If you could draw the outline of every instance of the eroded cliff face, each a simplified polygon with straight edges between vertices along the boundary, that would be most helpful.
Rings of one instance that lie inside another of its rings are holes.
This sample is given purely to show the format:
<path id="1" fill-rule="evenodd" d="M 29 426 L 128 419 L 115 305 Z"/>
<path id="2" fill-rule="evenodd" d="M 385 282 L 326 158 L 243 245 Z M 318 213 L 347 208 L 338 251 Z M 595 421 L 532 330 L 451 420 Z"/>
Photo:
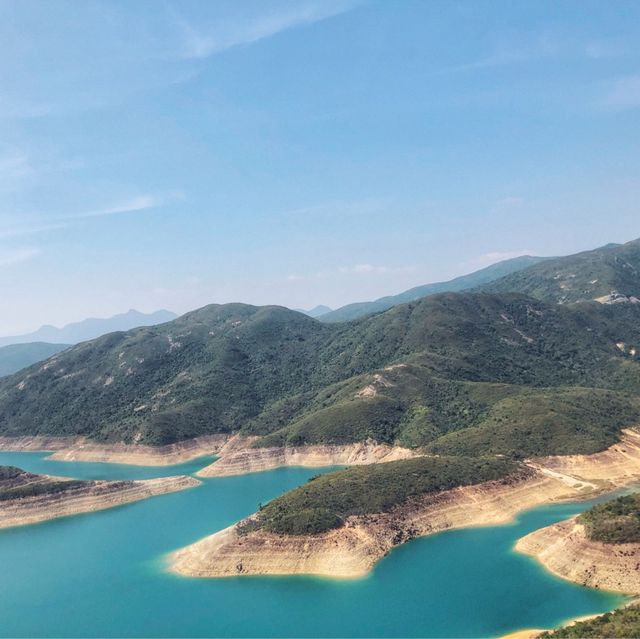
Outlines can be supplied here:
<path id="1" fill-rule="evenodd" d="M 83 438 L 43 437 L 24 437 L 20 438 L 0 437 L 0 450 L 21 452 L 32 451 L 52 451 L 51 459 L 62 461 L 78 461 L 116 463 L 137 465 L 160 466 L 178 464 L 207 455 L 217 454 L 230 439 L 229 435 L 212 435 L 188 440 L 165 446 L 157 447 L 134 444 L 102 444 Z"/>
<path id="2" fill-rule="evenodd" d="M 11 499 L 0 500 L 0 528 L 4 528 L 36 523 L 66 516 L 102 510 L 152 497 L 193 487 L 201 483 L 188 475 L 139 481 L 89 481 L 80 483 L 69 490 L 63 490 L 55 493 Z M 37 476 L 39 482 L 54 481 L 60 482 L 60 478 L 50 478 L 46 476 Z"/>
<path id="3" fill-rule="evenodd" d="M 630 594 L 640 594 L 640 543 L 610 544 L 592 541 L 587 538 L 584 527 L 574 518 L 570 519 L 533 532 L 519 540 L 516 545 L 516 551 L 535 557 L 547 569 L 558 576 L 585 586 Z"/>
<path id="4" fill-rule="evenodd" d="M 348 518 L 343 527 L 321 534 L 304 536 L 276 535 L 260 530 L 244 534 L 238 524 L 173 553 L 170 558 L 170 569 L 185 576 L 216 577 L 246 575 L 312 574 L 340 578 L 362 577 L 393 547 L 413 538 L 455 528 L 505 523 L 512 519 L 518 512 L 553 501 L 586 499 L 600 493 L 640 480 L 640 437 L 637 432 L 629 430 L 624 432 L 620 443 L 601 453 L 589 456 L 550 457 L 528 461 L 529 471 L 514 478 L 454 489 L 408 501 L 391 512 Z"/>
<path id="5" fill-rule="evenodd" d="M 235 437 L 220 452 L 220 458 L 212 464 L 199 471 L 198 475 L 204 477 L 215 477 L 230 476 L 269 470 L 284 466 L 324 467 L 329 466 L 349 466 L 407 459 L 419 454 L 412 450 L 396 446 L 390 446 L 369 441 L 340 446 L 336 445 L 320 445 L 292 447 L 255 448 L 251 446 L 257 438 L 247 438 Z"/>

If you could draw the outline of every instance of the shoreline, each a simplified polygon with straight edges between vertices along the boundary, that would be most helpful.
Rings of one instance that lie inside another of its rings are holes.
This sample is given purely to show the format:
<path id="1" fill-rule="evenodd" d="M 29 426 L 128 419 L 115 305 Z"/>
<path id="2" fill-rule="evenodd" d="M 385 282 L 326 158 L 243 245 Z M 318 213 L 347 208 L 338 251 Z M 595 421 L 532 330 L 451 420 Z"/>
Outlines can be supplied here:
<path id="1" fill-rule="evenodd" d="M 193 477 L 183 475 L 145 480 L 127 481 L 113 481 L 107 480 L 87 481 L 87 485 L 67 492 L 20 498 L 0 502 L 0 530 L 39 523 L 59 518 L 100 511 L 170 493 L 177 492 L 198 486 L 202 483 Z M 56 479 L 48 476 L 40 477 L 51 479 Z"/>
<path id="2" fill-rule="evenodd" d="M 608 613 L 604 612 L 584 615 L 573 617 L 552 628 L 539 629 L 535 628 L 525 628 L 511 632 L 500 636 L 496 639 L 536 639 L 541 634 L 547 632 L 553 632 L 560 629 L 570 627 L 578 623 L 595 619 Z M 609 611 L 609 613 L 624 609 L 630 606 L 640 604 L 640 600 L 636 597 L 632 597 L 627 601 Z"/>
<path id="3" fill-rule="evenodd" d="M 370 441 L 341 445 L 308 445 L 297 447 L 280 447 L 256 448 L 251 446 L 259 438 L 253 437 L 249 438 L 237 435 L 233 437 L 221 448 L 218 460 L 200 470 L 195 474 L 200 477 L 227 477 L 267 471 L 282 467 L 295 467 L 318 468 L 332 466 L 352 466 L 400 460 L 420 456 L 419 452 L 409 449 Z"/>
<path id="4" fill-rule="evenodd" d="M 584 526 L 578 523 L 576 516 L 532 532 L 518 540 L 515 546 L 517 552 L 532 557 L 549 572 L 560 578 L 583 586 L 605 590 L 625 595 L 640 595 L 640 543 L 609 544 L 590 540 L 586 536 Z"/>
<path id="5" fill-rule="evenodd" d="M 202 457 L 217 454 L 230 439 L 230 435 L 210 435 L 158 447 L 137 444 L 109 443 L 102 444 L 82 437 L 51 437 L 45 436 L 23 437 L 0 437 L 0 452 L 39 452 L 50 453 L 47 458 L 56 461 L 76 461 L 136 465 L 141 466 L 168 466 L 187 462 Z"/>
<path id="6" fill-rule="evenodd" d="M 582 501 L 621 488 L 640 479 L 640 433 L 628 429 L 623 431 L 621 441 L 602 452 L 591 455 L 556 456 L 531 460 L 527 464 L 534 475 L 510 485 L 507 481 L 498 481 L 459 488 L 416 498 L 398 506 L 390 512 L 348 517 L 343 526 L 321 534 L 301 536 L 271 534 L 261 530 L 240 534 L 239 527 L 245 520 L 173 552 L 169 557 L 169 571 L 188 577 L 224 577 L 250 575 L 286 575 L 301 574 L 340 578 L 360 578 L 369 573 L 377 562 L 395 547 L 413 538 L 451 529 L 508 523 L 519 513 L 534 507 L 561 501 Z"/>
<path id="7" fill-rule="evenodd" d="M 49 453 L 47 458 L 56 461 L 74 461 L 121 464 L 144 466 L 167 466 L 192 461 L 202 457 L 216 455 L 217 459 L 199 470 L 195 476 L 206 478 L 237 476 L 257 472 L 267 471 L 282 467 L 295 467 L 318 468 L 333 466 L 351 466 L 407 459 L 422 454 L 414 450 L 370 441 L 343 445 L 308 445 L 297 447 L 254 448 L 253 444 L 260 438 L 238 435 L 221 434 L 205 436 L 157 447 L 139 444 L 101 443 L 82 437 L 55 437 L 43 436 L 9 437 L 0 436 L 0 452 L 36 452 Z"/>

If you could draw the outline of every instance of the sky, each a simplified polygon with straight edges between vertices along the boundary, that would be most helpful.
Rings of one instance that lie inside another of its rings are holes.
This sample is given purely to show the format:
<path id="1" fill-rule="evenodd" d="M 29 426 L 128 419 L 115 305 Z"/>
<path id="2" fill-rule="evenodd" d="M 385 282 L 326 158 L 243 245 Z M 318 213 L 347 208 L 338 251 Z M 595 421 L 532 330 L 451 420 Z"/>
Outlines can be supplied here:
<path id="1" fill-rule="evenodd" d="M 211 303 L 242 302 L 308 308 L 320 303 L 335 307 L 399 292 L 415 285 L 444 280 L 520 254 L 559 255 L 640 237 L 640 3 L 636 1 L 400 0 L 179 0 L 55 0 L 0 0 L 0 335 L 135 309 L 149 312 L 163 307 L 179 313 Z"/>

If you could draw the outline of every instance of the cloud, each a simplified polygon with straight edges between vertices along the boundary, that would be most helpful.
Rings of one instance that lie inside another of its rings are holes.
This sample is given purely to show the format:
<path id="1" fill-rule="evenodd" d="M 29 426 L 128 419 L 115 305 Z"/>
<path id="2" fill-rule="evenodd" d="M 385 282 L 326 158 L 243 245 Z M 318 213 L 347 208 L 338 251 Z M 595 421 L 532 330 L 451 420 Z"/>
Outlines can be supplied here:
<path id="1" fill-rule="evenodd" d="M 163 200 L 151 195 L 146 194 L 134 197 L 130 200 L 118 205 L 72 215 L 66 216 L 62 219 L 78 219 L 107 216 L 142 211 L 158 207 L 163 204 Z"/>
<path id="2" fill-rule="evenodd" d="M 640 75 L 633 75 L 616 79 L 609 86 L 604 97 L 600 102 L 600 106 L 612 110 L 623 110 L 636 108 L 640 107 Z"/>
<path id="3" fill-rule="evenodd" d="M 523 250 L 501 251 L 494 251 L 483 254 L 463 264 L 467 268 L 480 269 L 505 260 L 513 259 L 517 257 L 534 255 L 536 253 L 530 249 L 521 249 Z"/>
<path id="4" fill-rule="evenodd" d="M 161 206 L 166 201 L 158 197 L 146 194 L 135 197 L 127 201 L 117 205 L 79 213 L 51 217 L 46 221 L 34 221 L 30 224 L 0 230 L 0 240 L 15 237 L 31 235 L 68 228 L 74 220 L 81 220 L 149 210 Z M 176 192 L 173 197 L 180 200 L 184 197 L 180 192 Z M 9 226 L 12 222 L 4 221 L 5 226 Z"/>
<path id="5" fill-rule="evenodd" d="M 23 183 L 34 175 L 34 171 L 28 156 L 24 154 L 18 154 L 2 157 L 0 157 L 0 190 L 5 191 L 11 191 L 18 190 Z"/>
<path id="6" fill-rule="evenodd" d="M 202 59 L 236 46 L 254 43 L 294 28 L 315 23 L 349 11 L 360 3 L 353 0 L 326 0 L 322 2 L 310 1 L 288 5 L 268 13 L 256 16 L 244 21 L 237 18 L 227 18 L 219 20 L 208 28 L 197 28 L 174 8 L 172 12 L 183 39 L 183 57 L 189 59 Z"/>
<path id="7" fill-rule="evenodd" d="M 621 56 L 624 54 L 624 49 L 619 44 L 611 42 L 594 41 L 589 43 L 585 46 L 585 55 L 591 59 L 597 60 Z"/>
<path id="8" fill-rule="evenodd" d="M 35 257 L 40 254 L 40 250 L 35 248 L 24 248 L 5 251 L 0 251 L 0 267 L 7 266 L 27 261 Z"/>
<path id="9" fill-rule="evenodd" d="M 406 273 L 414 272 L 415 267 L 411 266 L 403 266 L 397 267 L 374 265 L 365 263 L 349 266 L 343 266 L 333 270 L 323 270 L 311 275 L 307 275 L 291 274 L 286 276 L 286 280 L 290 282 L 300 282 L 314 280 L 322 280 L 338 276 L 349 275 L 361 276 Z"/>
<path id="10" fill-rule="evenodd" d="M 53 230 L 63 229 L 68 227 L 68 224 L 64 223 L 52 223 L 50 224 L 46 224 L 30 226 L 1 230 L 0 233 L 0 239 L 3 239 L 37 234 Z"/>
<path id="11" fill-rule="evenodd" d="M 373 274 L 382 274 L 406 272 L 413 270 L 413 267 L 407 267 L 405 266 L 399 267 L 379 266 L 365 263 L 366 264 L 357 264 L 352 266 L 340 267 L 337 271 L 342 274 L 368 275 Z"/>

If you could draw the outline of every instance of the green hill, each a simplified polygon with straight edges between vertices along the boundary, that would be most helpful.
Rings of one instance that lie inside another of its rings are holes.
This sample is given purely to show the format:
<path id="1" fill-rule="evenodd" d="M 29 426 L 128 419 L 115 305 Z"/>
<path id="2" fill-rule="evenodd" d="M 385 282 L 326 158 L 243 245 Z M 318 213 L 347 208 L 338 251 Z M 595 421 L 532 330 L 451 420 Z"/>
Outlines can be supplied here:
<path id="1" fill-rule="evenodd" d="M 515 258 L 503 261 L 466 275 L 458 277 L 450 281 L 428 284 L 416 287 L 394 296 L 388 296 L 369 302 L 353 303 L 329 312 L 313 315 L 324 322 L 338 322 L 354 320 L 375 313 L 380 313 L 400 304 L 415 301 L 426 296 L 446 292 L 458 292 L 471 289 L 552 258 L 547 258 L 531 256 L 520 256 Z"/>
<path id="2" fill-rule="evenodd" d="M 547 302 L 564 304 L 599 299 L 610 302 L 627 301 L 631 298 L 640 299 L 640 239 L 621 245 L 613 244 L 594 250 L 546 261 L 482 286 L 482 291 L 498 293 L 516 291 Z M 612 292 L 619 294 L 610 297 Z"/>
<path id="3" fill-rule="evenodd" d="M 24 368 L 40 361 L 44 360 L 68 347 L 64 344 L 52 344 L 40 342 L 34 342 L 35 343 L 17 344 L 0 347 L 0 377 L 12 374 Z"/>
<path id="4" fill-rule="evenodd" d="M 208 433 L 238 431 L 265 436 L 257 445 L 352 442 L 372 439 L 465 454 L 575 452 L 592 452 L 613 442 L 621 428 L 640 420 L 637 397 L 640 391 L 640 360 L 633 347 L 640 344 L 640 305 L 587 304 L 576 307 L 549 305 L 520 295 L 450 294 L 433 296 L 349 323 L 325 324 L 285 308 L 235 304 L 209 306 L 162 325 L 112 334 L 70 348 L 46 362 L 0 380 L 0 435 L 85 435 L 98 440 L 164 444 Z"/>
<path id="5" fill-rule="evenodd" d="M 554 631 L 542 633 L 539 638 L 568 639 L 591 639 L 614 638 L 625 638 L 632 639 L 640 637 L 640 606 L 634 605 L 584 621 L 578 622 Z"/>
<path id="6" fill-rule="evenodd" d="M 244 530 L 260 528 L 279 534 L 314 534 L 340 527 L 348 516 L 387 512 L 411 498 L 434 492 L 498 479 L 527 471 L 511 461 L 496 458 L 432 457 L 419 457 L 414 459 L 354 467 L 320 476 L 272 501 L 260 511 L 256 522 L 251 522 Z"/>

